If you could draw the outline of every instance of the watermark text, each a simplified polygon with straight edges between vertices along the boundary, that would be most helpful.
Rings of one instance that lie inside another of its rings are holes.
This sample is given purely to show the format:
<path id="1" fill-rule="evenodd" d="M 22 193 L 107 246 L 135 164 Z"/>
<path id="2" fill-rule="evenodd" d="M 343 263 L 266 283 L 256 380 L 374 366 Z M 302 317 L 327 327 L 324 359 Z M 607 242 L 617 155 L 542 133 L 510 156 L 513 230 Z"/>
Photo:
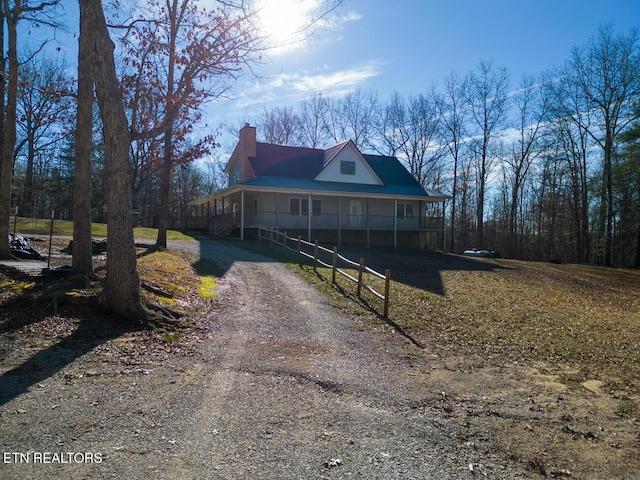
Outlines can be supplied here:
<path id="1" fill-rule="evenodd" d="M 2 463 L 5 464 L 97 464 L 102 463 L 103 459 L 102 453 L 96 452 L 36 452 L 31 451 L 27 452 L 2 452 Z"/>

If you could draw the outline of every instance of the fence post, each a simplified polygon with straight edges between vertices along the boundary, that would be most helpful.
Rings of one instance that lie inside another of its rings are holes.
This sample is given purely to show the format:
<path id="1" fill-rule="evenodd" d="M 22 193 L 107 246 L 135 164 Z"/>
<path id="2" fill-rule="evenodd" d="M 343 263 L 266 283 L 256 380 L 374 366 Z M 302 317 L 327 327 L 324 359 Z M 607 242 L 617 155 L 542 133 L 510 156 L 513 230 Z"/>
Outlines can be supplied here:
<path id="1" fill-rule="evenodd" d="M 361 289 L 363 273 L 364 269 L 364 258 L 361 257 L 359 261 L 358 281 L 357 288 L 357 296 L 360 297 L 361 293 Z"/>
<path id="2" fill-rule="evenodd" d="M 336 284 L 336 279 L 337 259 L 337 248 L 335 245 L 333 249 L 332 266 L 332 283 Z"/>
<path id="3" fill-rule="evenodd" d="M 313 268 L 314 272 L 317 272 L 317 266 L 318 250 L 319 244 L 318 240 L 316 240 L 314 245 L 314 249 Z"/>
<path id="4" fill-rule="evenodd" d="M 301 268 L 302 264 L 301 257 L 302 257 L 301 252 L 301 235 L 298 235 L 297 239 L 298 241 L 298 247 L 297 245 L 298 255 L 299 265 Z"/>
<path id="5" fill-rule="evenodd" d="M 385 272 L 385 282 L 384 303 L 384 318 L 388 317 L 389 302 L 390 284 L 390 270 L 387 269 Z"/>
<path id="6" fill-rule="evenodd" d="M 271 227 L 269 231 L 270 231 L 270 247 L 273 247 L 273 227 Z"/>

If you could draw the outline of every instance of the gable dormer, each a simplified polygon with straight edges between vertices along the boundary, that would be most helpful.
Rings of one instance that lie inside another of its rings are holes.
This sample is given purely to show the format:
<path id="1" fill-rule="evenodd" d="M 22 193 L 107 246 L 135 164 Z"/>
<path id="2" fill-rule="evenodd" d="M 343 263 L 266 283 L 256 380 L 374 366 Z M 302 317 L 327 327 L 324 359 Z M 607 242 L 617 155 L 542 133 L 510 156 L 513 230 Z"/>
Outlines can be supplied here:
<path id="1" fill-rule="evenodd" d="M 251 165 L 251 159 L 255 159 L 257 147 L 256 136 L 256 128 L 246 124 L 239 132 L 239 141 L 230 159 L 225 168 L 225 173 L 227 173 L 230 186 L 256 178 L 256 176 Z"/>
<path id="2" fill-rule="evenodd" d="M 341 143 L 330 148 L 325 151 L 324 165 L 322 171 L 315 177 L 314 181 L 348 183 L 356 184 L 379 185 L 383 185 L 383 183 L 359 151 L 353 142 L 350 140 Z"/>

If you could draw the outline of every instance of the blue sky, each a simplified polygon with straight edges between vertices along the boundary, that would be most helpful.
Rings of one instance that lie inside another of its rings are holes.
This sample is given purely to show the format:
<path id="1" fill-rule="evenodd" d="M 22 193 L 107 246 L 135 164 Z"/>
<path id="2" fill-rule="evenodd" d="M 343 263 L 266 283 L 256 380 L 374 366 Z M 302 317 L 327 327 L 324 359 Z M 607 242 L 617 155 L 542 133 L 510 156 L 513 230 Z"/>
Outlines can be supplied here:
<path id="1" fill-rule="evenodd" d="M 440 83 L 453 69 L 463 74 L 474 68 L 482 59 L 507 68 L 514 90 L 524 74 L 539 74 L 563 63 L 568 59 L 572 47 L 585 44 L 601 25 L 612 22 L 617 32 L 626 34 L 632 28 L 640 28 L 640 0 L 394 0 L 345 0 L 334 17 L 333 25 L 318 33 L 313 40 L 296 49 L 274 55 L 258 70 L 268 78 L 257 81 L 243 81 L 238 84 L 232 100 L 224 103 L 224 108 L 213 106 L 210 110 L 212 116 L 236 125 L 252 119 L 266 108 L 288 105 L 292 106 L 315 91 L 321 91 L 325 95 L 340 95 L 359 87 L 374 92 L 383 100 L 395 91 L 405 95 L 427 92 L 432 82 Z"/>
<path id="2" fill-rule="evenodd" d="M 441 84 L 446 76 L 454 70 L 466 74 L 481 61 L 493 61 L 496 66 L 506 67 L 510 74 L 512 86 L 515 90 L 523 74 L 536 75 L 563 64 L 569 57 L 572 47 L 585 44 L 602 24 L 613 23 L 617 32 L 627 34 L 631 28 L 640 28 L 640 0 L 343 0 L 342 4 L 330 19 L 330 24 L 311 39 L 292 49 L 273 52 L 257 70 L 264 77 L 258 80 L 245 77 L 233 88 L 230 99 L 209 105 L 207 122 L 210 126 L 226 123 L 238 128 L 246 121 L 253 122 L 265 108 L 292 106 L 316 92 L 329 96 L 339 96 L 359 88 L 376 93 L 384 101 L 395 91 L 403 95 L 426 93 L 433 82 Z M 57 34 L 58 39 L 64 42 L 62 51 L 71 63 L 75 63 L 77 37 L 71 37 L 77 30 L 77 0 L 62 0 L 63 15 L 69 26 L 69 36 Z M 281 19 L 293 9 L 289 4 L 310 7 L 328 0 L 259 0 L 276 7 L 274 16 Z M 279 2 L 285 2 L 284 15 L 278 9 Z"/>

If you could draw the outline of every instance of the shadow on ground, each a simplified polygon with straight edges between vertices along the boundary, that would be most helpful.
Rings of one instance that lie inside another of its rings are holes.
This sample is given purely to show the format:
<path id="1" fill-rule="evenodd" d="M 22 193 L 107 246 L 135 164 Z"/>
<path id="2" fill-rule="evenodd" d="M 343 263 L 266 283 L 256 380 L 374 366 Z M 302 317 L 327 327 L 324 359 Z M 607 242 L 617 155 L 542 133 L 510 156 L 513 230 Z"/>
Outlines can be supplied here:
<path id="1" fill-rule="evenodd" d="M 392 280 L 442 296 L 446 295 L 441 273 L 445 271 L 493 271 L 508 268 L 498 264 L 494 259 L 481 259 L 452 254 L 404 249 L 382 248 L 372 248 L 349 246 L 338 247 L 338 253 L 356 263 L 363 257 L 367 266 L 381 273 L 390 270 Z M 224 240 L 221 244 L 236 246 L 252 252 L 260 252 L 254 256 L 256 262 L 275 261 L 285 258 L 310 265 L 312 260 L 298 257 L 297 253 L 288 250 L 276 244 L 272 246 L 265 242 L 259 243 L 253 240 L 239 241 Z M 231 255 L 221 260 L 217 255 L 215 265 L 200 266 L 212 275 L 221 276 L 227 271 L 236 259 Z M 200 243 L 201 258 L 212 257 L 218 241 L 204 241 Z M 331 254 L 320 251 L 320 259 L 328 264 L 332 263 Z M 350 267 L 344 263 L 338 263 L 339 268 Z M 309 254 L 313 252 L 313 247 L 305 247 Z M 200 265 L 195 264 L 197 270 Z"/>
<path id="2" fill-rule="evenodd" d="M 360 258 L 364 258 L 366 265 L 383 274 L 387 268 L 391 271 L 391 280 L 442 296 L 446 295 L 442 275 L 443 271 L 485 271 L 490 272 L 507 268 L 490 259 L 479 259 L 458 255 L 435 252 L 411 250 L 355 247 L 346 246 L 339 249 L 340 254 L 357 262 Z"/>
<path id="3" fill-rule="evenodd" d="M 493 271 L 506 268 L 491 260 L 470 258 L 456 255 L 411 250 L 379 249 L 356 247 L 341 247 L 338 251 L 341 255 L 357 263 L 362 256 L 368 267 L 382 273 L 387 269 L 391 270 L 391 278 L 395 281 L 442 296 L 446 295 L 441 272 L 451 270 L 474 271 Z M 198 274 L 222 277 L 236 261 L 273 262 L 295 261 L 300 263 L 303 268 L 310 269 L 312 264 L 311 260 L 276 244 L 272 245 L 249 240 L 244 242 L 229 240 L 201 240 L 199 242 L 199 260 L 193 265 Z M 345 297 L 359 304 L 382 320 L 417 347 L 424 348 L 421 344 L 392 319 L 381 315 L 379 309 L 370 304 L 365 298 L 359 297 L 336 284 L 335 288 Z M 325 253 L 321 255 L 321 260 L 328 264 L 332 263 L 331 254 Z M 321 281 L 331 282 L 330 278 L 317 274 Z M 337 265 L 343 269 L 345 265 Z"/>
<path id="4" fill-rule="evenodd" d="M 79 315 L 76 310 L 73 315 L 79 320 L 75 329 L 63 337 L 60 341 L 49 346 L 38 349 L 21 364 L 5 372 L 0 375 L 0 406 L 26 392 L 33 386 L 44 381 L 96 347 L 135 329 L 130 322 L 126 322 L 116 317 L 98 315 L 88 309 Z M 23 312 L 13 310 L 0 320 L 0 350 L 12 351 L 16 342 L 12 341 L 17 331 L 24 328 L 45 327 L 36 324 L 40 322 L 64 322 L 59 318 L 53 317 L 45 313 Z M 2 357 L 6 357 L 6 352 L 2 351 Z M 13 351 L 13 355 L 23 353 Z"/>
<path id="5" fill-rule="evenodd" d="M 277 260 L 268 256 L 268 252 L 263 252 L 249 248 L 253 242 L 246 243 L 232 240 L 220 240 L 198 239 L 199 259 L 192 265 L 197 273 L 202 276 L 209 276 L 222 277 L 241 256 L 242 261 L 249 261 L 261 263 L 268 262 L 276 262 Z M 240 247 L 240 251 L 235 249 Z"/>

